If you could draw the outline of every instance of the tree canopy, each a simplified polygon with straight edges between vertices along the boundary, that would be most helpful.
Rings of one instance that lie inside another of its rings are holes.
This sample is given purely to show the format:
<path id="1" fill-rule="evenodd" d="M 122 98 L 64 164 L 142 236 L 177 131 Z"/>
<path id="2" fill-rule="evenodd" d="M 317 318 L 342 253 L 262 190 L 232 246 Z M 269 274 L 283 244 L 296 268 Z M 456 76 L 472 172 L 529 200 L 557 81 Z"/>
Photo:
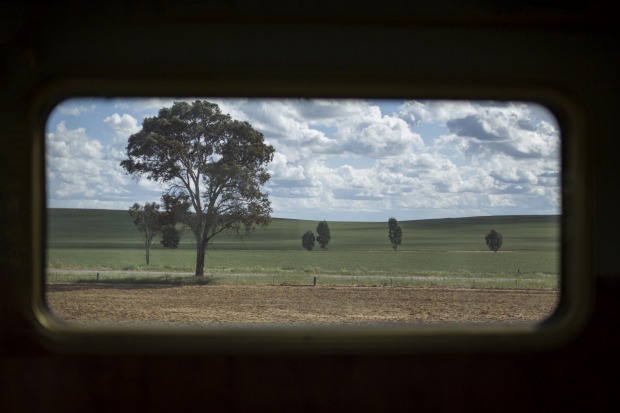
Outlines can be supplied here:
<path id="1" fill-rule="evenodd" d="M 179 230 L 174 226 L 166 226 L 162 227 L 161 234 L 161 238 L 162 238 L 160 242 L 164 248 L 175 249 L 178 247 L 180 240 L 181 234 Z"/>
<path id="2" fill-rule="evenodd" d="M 192 103 L 176 102 L 169 108 L 162 108 L 156 116 L 144 119 L 142 129 L 128 138 L 127 157 L 120 165 L 130 174 L 168 185 L 162 199 L 170 206 L 167 211 L 174 221 L 181 222 L 190 228 L 195 237 L 197 246 L 196 276 L 203 276 L 205 252 L 210 241 L 222 231 L 250 232 L 258 225 L 263 226 L 271 223 L 269 196 L 260 189 L 271 178 L 265 166 L 273 159 L 274 148 L 264 142 L 263 135 L 246 122 L 234 120 L 227 114 L 223 114 L 217 104 L 198 100 Z"/>
<path id="3" fill-rule="evenodd" d="M 389 237 L 393 250 L 397 251 L 398 246 L 400 246 L 402 242 L 402 228 L 394 216 L 388 219 L 388 227 Z"/>
<path id="4" fill-rule="evenodd" d="M 495 252 L 497 252 L 501 247 L 503 242 L 503 238 L 502 235 L 493 229 L 485 236 L 485 240 L 487 245 L 489 249 Z"/>
<path id="5" fill-rule="evenodd" d="M 315 236 L 313 232 L 309 230 L 307 232 L 303 234 L 301 238 L 302 240 L 302 245 L 306 250 L 311 251 L 312 251 L 315 245 Z"/>
<path id="6" fill-rule="evenodd" d="M 316 230 L 318 235 L 317 234 L 316 240 L 319 244 L 322 250 L 326 251 L 331 240 L 330 230 L 328 225 L 326 221 L 321 221 L 318 225 Z"/>

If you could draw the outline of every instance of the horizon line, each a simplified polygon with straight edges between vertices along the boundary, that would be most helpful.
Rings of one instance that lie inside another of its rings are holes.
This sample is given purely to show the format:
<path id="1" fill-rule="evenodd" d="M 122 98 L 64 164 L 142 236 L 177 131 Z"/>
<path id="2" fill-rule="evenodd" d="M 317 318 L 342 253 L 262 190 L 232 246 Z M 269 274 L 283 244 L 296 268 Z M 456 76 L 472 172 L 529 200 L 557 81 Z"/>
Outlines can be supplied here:
<path id="1" fill-rule="evenodd" d="M 487 215 L 456 216 L 449 216 L 438 218 L 430 218 L 410 219 L 398 220 L 399 222 L 416 221 L 446 220 L 449 219 L 464 219 L 481 218 L 504 217 L 561 217 L 562 213 L 553 214 L 547 213 L 545 214 L 509 214 Z M 65 207 L 46 207 L 47 210 L 79 210 L 102 211 L 128 211 L 124 209 L 94 208 L 79 208 L 75 207 L 73 208 Z M 385 221 L 378 221 L 374 220 L 370 221 L 366 220 L 332 220 L 318 219 L 318 221 L 345 222 L 358 222 L 377 223 L 381 223 Z M 305 218 L 291 218 L 272 216 L 271 219 L 286 220 L 309 221 L 317 221 L 317 219 Z"/>

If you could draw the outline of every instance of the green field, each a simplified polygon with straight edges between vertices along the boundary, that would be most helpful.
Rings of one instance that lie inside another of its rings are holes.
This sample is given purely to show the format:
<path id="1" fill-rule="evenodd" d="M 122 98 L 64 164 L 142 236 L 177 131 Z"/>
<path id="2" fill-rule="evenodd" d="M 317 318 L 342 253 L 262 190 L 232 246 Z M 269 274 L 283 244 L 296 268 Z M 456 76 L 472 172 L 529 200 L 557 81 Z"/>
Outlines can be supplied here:
<path id="1" fill-rule="evenodd" d="M 332 239 L 327 252 L 317 246 L 314 251 L 305 251 L 301 245 L 301 235 L 308 230 L 316 231 L 317 221 L 274 219 L 272 224 L 240 239 L 231 234 L 221 234 L 207 250 L 205 273 L 220 278 L 220 282 L 241 283 L 239 276 L 254 275 L 253 281 L 264 278 L 267 282 L 285 283 L 306 282 L 315 276 L 326 276 L 322 280 L 359 283 L 365 280 L 372 284 L 391 285 L 407 280 L 411 283 L 419 277 L 464 279 L 505 279 L 509 285 L 530 280 L 537 285 L 542 282 L 545 287 L 557 285 L 559 270 L 559 216 L 495 216 L 486 217 L 409 221 L 400 221 L 403 231 L 403 242 L 396 253 L 391 249 L 386 222 L 329 222 Z M 162 271 L 172 274 L 179 272 L 194 272 L 195 244 L 189 230 L 184 233 L 180 247 L 175 250 L 163 249 L 157 239 L 151 252 L 151 265 L 145 266 L 143 241 L 126 211 L 67 209 L 48 209 L 48 225 L 47 260 L 50 271 L 49 281 L 78 278 L 58 275 L 59 270 Z M 499 253 L 489 252 L 483 238 L 491 228 L 503 234 L 504 243 Z"/>

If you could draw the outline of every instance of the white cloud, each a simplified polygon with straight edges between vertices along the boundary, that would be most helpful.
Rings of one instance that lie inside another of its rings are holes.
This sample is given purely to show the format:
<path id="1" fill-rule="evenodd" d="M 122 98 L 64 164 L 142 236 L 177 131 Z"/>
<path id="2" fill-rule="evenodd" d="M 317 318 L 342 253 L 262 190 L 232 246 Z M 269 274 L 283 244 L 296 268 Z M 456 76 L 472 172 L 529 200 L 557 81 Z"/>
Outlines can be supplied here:
<path id="1" fill-rule="evenodd" d="M 47 149 L 46 156 L 47 163 L 48 189 L 52 198 L 82 198 L 86 199 L 103 198 L 122 195 L 128 192 L 125 186 L 127 179 L 116 160 L 107 159 L 104 146 L 99 140 L 89 137 L 84 128 L 68 129 L 65 122 L 60 122 L 53 132 L 47 134 L 46 145 Z"/>
<path id="2" fill-rule="evenodd" d="M 464 116 L 460 115 L 446 121 L 446 125 L 453 135 L 450 140 L 452 142 L 460 140 L 457 144 L 460 150 L 471 157 L 488 158 L 497 155 L 507 155 L 514 158 L 557 158 L 559 150 L 559 130 L 546 120 L 533 118 L 531 110 L 528 105 L 511 103 L 494 106 L 490 104 L 478 105 L 475 113 L 471 113 Z M 443 143 L 449 142 L 444 139 Z"/>
<path id="3" fill-rule="evenodd" d="M 408 124 L 402 119 L 394 116 L 383 116 L 376 105 L 361 109 L 357 117 L 348 117 L 338 124 L 336 135 L 341 142 L 345 151 L 358 155 L 374 158 L 379 158 L 398 155 L 421 148 L 424 144 L 420 135 L 411 131 Z"/>
<path id="4" fill-rule="evenodd" d="M 467 101 L 439 101 L 406 101 L 401 107 L 399 111 L 399 116 L 406 121 L 417 126 L 423 123 L 445 122 L 451 119 L 468 116 L 477 113 L 475 104 Z"/>
<path id="5" fill-rule="evenodd" d="M 87 106 L 85 105 L 79 105 L 73 104 L 66 102 L 68 103 L 61 103 L 57 108 L 60 114 L 69 116 L 78 117 L 85 113 L 93 111 L 95 109 L 95 105 L 93 104 Z"/>
<path id="6" fill-rule="evenodd" d="M 269 170 L 273 177 L 277 177 L 277 179 L 281 180 L 302 181 L 306 178 L 305 169 L 302 165 L 289 162 L 284 154 L 279 152 L 275 152 L 272 162 L 269 165 Z"/>
<path id="7" fill-rule="evenodd" d="M 192 101 L 195 99 L 181 99 L 159 98 L 135 98 L 133 99 L 118 99 L 113 101 L 112 105 L 114 109 L 121 110 L 127 112 L 136 112 L 140 114 L 146 114 L 149 116 L 155 116 L 161 108 L 172 106 L 173 102 L 178 101 Z"/>
<path id="8" fill-rule="evenodd" d="M 64 120 L 56 126 L 55 132 L 47 134 L 47 152 L 48 156 L 60 158 L 75 158 L 98 159 L 103 158 L 102 150 L 103 146 L 100 141 L 87 137 L 85 128 L 79 128 L 72 130 L 68 129 Z"/>
<path id="9" fill-rule="evenodd" d="M 126 113 L 120 115 L 117 113 L 115 113 L 110 116 L 106 117 L 103 121 L 109 128 L 113 133 L 117 140 L 121 140 L 126 143 L 128 138 L 133 134 L 139 132 L 141 128 L 136 119 L 132 116 Z"/>

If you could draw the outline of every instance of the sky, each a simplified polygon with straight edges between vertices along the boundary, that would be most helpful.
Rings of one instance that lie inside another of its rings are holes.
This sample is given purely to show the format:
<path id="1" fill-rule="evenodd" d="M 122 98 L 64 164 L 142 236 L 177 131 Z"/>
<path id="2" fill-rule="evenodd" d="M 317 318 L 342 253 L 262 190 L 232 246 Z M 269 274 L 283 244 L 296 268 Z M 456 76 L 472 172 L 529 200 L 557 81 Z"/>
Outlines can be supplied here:
<path id="1" fill-rule="evenodd" d="M 546 108 L 537 104 L 520 102 L 460 101 L 278 99 L 227 99 L 201 98 L 216 103 L 234 119 L 246 121 L 263 134 L 266 142 L 276 148 L 273 160 L 268 166 L 271 178 L 264 188 L 272 203 L 272 217 L 336 221 L 385 221 L 394 216 L 400 221 L 474 216 L 560 214 L 560 131 L 556 120 Z M 197 99 L 79 99 L 64 100 L 50 114 L 46 123 L 45 140 L 48 208 L 127 209 L 135 203 L 159 202 L 165 186 L 127 175 L 119 163 L 126 158 L 127 138 L 140 130 L 144 118 L 156 116 L 160 108 L 171 106 L 174 101 Z"/>

